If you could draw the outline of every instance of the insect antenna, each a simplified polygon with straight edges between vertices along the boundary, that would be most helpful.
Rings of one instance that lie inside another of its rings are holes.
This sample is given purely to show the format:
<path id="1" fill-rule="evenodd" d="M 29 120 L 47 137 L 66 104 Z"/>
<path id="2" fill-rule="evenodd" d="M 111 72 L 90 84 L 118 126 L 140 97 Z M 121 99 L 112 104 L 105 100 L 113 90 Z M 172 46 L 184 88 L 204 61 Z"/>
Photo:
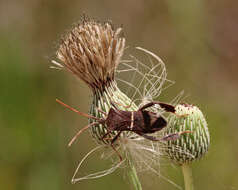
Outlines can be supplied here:
<path id="1" fill-rule="evenodd" d="M 72 139 L 69 143 L 68 146 L 71 146 L 73 143 L 78 137 L 82 132 L 91 127 L 97 124 L 101 124 L 106 121 L 104 120 L 106 119 L 100 118 L 98 118 L 93 116 L 79 111 L 64 103 L 58 99 L 56 99 L 56 103 L 57 102 L 67 108 L 76 113 L 85 117 L 97 120 L 97 122 L 94 122 L 89 124 L 80 130 L 78 132 Z"/>
<path id="2" fill-rule="evenodd" d="M 98 122 L 94 122 L 86 126 L 80 130 L 78 132 L 72 139 L 69 143 L 68 146 L 70 147 L 73 143 L 78 137 L 81 133 L 90 127 L 94 126 L 95 125 L 100 123 Z"/>
<path id="3" fill-rule="evenodd" d="M 56 99 L 56 102 L 67 108 L 76 113 L 82 116 L 89 118 L 94 119 L 100 122 L 101 121 L 103 120 L 101 119 L 88 114 L 81 112 L 70 106 L 64 103 L 58 99 Z"/>

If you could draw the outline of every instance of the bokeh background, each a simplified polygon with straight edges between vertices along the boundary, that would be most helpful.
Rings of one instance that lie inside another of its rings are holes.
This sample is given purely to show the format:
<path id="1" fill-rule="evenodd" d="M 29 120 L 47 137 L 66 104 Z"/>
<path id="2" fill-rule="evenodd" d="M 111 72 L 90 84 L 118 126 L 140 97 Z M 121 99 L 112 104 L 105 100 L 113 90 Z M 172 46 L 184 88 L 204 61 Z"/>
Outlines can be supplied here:
<path id="1" fill-rule="evenodd" d="M 205 114 L 208 122 L 211 135 L 211 146 L 209 152 L 203 160 L 193 164 L 193 170 L 196 189 L 238 190 L 238 84 L 238 36 L 238 3 L 234 0 L 188 0 L 148 0 L 123 0 L 119 1 L 111 0 L 73 0 L 69 1 L 59 0 L 12 0 L 10 1 L 0 1 L 0 190 L 70 190 L 83 189 L 87 190 L 102 189 L 132 189 L 123 170 L 119 170 L 110 175 L 100 179 L 84 181 L 74 185 L 69 182 L 79 160 L 90 150 L 96 146 L 88 133 L 82 134 L 78 143 L 71 148 L 67 148 L 67 144 L 75 132 L 87 123 L 87 119 L 67 111 L 55 102 L 55 98 L 59 98 L 71 105 L 80 106 L 81 111 L 88 112 L 91 100 L 91 94 L 86 85 L 68 73 L 60 71 L 49 69 L 51 59 L 55 59 L 55 54 L 60 38 L 84 13 L 97 20 L 103 21 L 112 20 L 116 26 L 123 25 L 128 47 L 140 46 L 147 48 L 161 57 L 166 63 L 169 79 L 176 81 L 175 85 L 164 92 L 159 100 L 168 101 L 184 89 L 187 102 L 199 105 Z M 143 188 L 147 190 L 162 189 L 172 190 L 176 188 L 164 180 L 154 175 L 140 173 Z M 162 173 L 179 185 L 183 187 L 183 178 L 179 167 L 171 167 L 168 163 Z M 85 171 L 89 169 L 102 169 L 108 165 L 95 156 L 91 158 L 88 165 L 84 167 Z"/>

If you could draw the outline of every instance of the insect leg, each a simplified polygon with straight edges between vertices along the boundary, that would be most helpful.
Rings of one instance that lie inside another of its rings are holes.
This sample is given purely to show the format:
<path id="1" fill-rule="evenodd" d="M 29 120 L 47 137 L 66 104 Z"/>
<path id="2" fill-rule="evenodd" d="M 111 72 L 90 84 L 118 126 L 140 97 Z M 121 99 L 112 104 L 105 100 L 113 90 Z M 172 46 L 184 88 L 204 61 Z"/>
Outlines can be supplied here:
<path id="1" fill-rule="evenodd" d="M 81 133 L 90 127 L 91 127 L 95 125 L 100 123 L 98 122 L 94 122 L 86 126 L 80 130 L 78 132 L 72 139 L 69 143 L 68 146 L 71 146 L 72 144 L 78 137 Z"/>
<path id="2" fill-rule="evenodd" d="M 111 99 L 111 104 L 112 104 L 114 108 L 116 108 L 115 105 L 116 104 L 123 107 L 123 108 L 127 109 L 131 107 L 133 103 L 133 101 L 131 101 L 129 105 L 125 105 L 118 102 L 112 101 Z"/>
<path id="3" fill-rule="evenodd" d="M 139 135 L 149 140 L 154 141 L 160 141 L 160 139 L 155 138 L 157 137 L 147 135 L 145 134 L 140 134 L 136 133 Z"/>
<path id="4" fill-rule="evenodd" d="M 113 131 L 108 131 L 107 133 L 102 136 L 104 137 L 101 137 L 101 140 L 105 140 L 105 137 L 111 133 Z"/>
<path id="5" fill-rule="evenodd" d="M 111 142 L 111 146 L 118 156 L 119 156 L 120 162 L 122 162 L 122 157 L 118 151 Z"/>
<path id="6" fill-rule="evenodd" d="M 117 140 L 120 135 L 122 131 L 119 131 L 117 135 L 112 139 L 111 144 L 112 144 Z"/>
<path id="7" fill-rule="evenodd" d="M 100 109 L 96 107 L 94 108 L 98 110 L 98 111 L 106 116 L 107 116 L 107 113 Z"/>
<path id="8" fill-rule="evenodd" d="M 142 136 L 147 139 L 153 141 L 165 141 L 178 140 L 176 139 L 180 138 L 181 135 L 187 133 L 192 133 L 192 131 L 182 131 L 184 132 L 174 133 L 170 134 L 165 136 L 166 137 L 158 138 L 157 138 L 153 136 L 149 136 L 145 134 L 136 133 L 141 136 Z"/>
<path id="9" fill-rule="evenodd" d="M 115 147 L 114 147 L 113 143 L 117 140 L 120 135 L 122 131 L 119 131 L 117 135 L 113 138 L 111 142 L 111 146 L 118 156 L 119 156 L 120 162 L 122 162 L 122 157 Z"/>
<path id="10" fill-rule="evenodd" d="M 175 107 L 172 105 L 160 102 L 153 101 L 153 102 L 148 103 L 143 106 L 140 108 L 138 109 L 141 111 L 147 108 L 157 104 L 161 106 L 160 107 L 164 109 L 164 110 L 168 112 L 175 113 Z"/>
<path id="11" fill-rule="evenodd" d="M 173 141 L 178 139 L 178 137 L 179 139 L 182 134 L 191 133 L 193 132 L 191 131 L 181 131 L 183 132 L 173 133 L 169 134 L 162 138 L 160 139 L 163 141 L 171 141 L 172 140 Z"/>

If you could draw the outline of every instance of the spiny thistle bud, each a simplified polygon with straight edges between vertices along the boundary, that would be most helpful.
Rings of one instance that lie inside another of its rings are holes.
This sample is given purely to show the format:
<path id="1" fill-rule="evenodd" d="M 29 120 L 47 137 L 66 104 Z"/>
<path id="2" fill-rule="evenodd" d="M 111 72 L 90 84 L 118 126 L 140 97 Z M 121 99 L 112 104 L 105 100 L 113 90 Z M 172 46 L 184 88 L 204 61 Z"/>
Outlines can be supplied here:
<path id="1" fill-rule="evenodd" d="M 169 116 L 168 121 L 169 125 L 167 129 L 165 130 L 165 134 L 177 133 L 185 131 L 192 131 L 189 134 L 183 135 L 178 139 L 174 141 L 167 141 L 166 155 L 174 162 L 183 165 L 181 164 L 189 163 L 200 158 L 205 155 L 209 148 L 210 140 L 209 132 L 207 127 L 207 123 L 203 114 L 198 107 L 192 105 L 184 104 L 180 104 L 175 107 L 176 111 L 174 115 Z"/>

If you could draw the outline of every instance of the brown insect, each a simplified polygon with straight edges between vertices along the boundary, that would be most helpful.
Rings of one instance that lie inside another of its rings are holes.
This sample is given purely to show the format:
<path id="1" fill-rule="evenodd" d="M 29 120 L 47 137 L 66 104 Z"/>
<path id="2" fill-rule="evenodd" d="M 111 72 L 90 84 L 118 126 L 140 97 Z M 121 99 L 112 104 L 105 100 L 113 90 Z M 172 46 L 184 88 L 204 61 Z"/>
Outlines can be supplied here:
<path id="1" fill-rule="evenodd" d="M 86 126 L 79 131 L 72 139 L 68 145 L 71 146 L 72 144 L 83 131 L 93 126 L 98 124 L 102 124 L 106 127 L 108 132 L 101 138 L 103 139 L 112 132 L 117 131 L 117 135 L 111 140 L 111 144 L 112 148 L 116 151 L 122 162 L 122 158 L 113 145 L 113 144 L 118 138 L 123 131 L 130 131 L 135 133 L 143 137 L 152 141 L 162 141 L 175 140 L 179 138 L 181 134 L 187 133 L 191 133 L 191 131 L 185 131 L 178 133 L 173 133 L 161 138 L 157 138 L 146 134 L 151 134 L 160 130 L 167 126 L 167 122 L 165 118 L 157 113 L 151 111 L 147 111 L 146 108 L 152 107 L 154 105 L 158 105 L 167 112 L 175 113 L 175 107 L 171 105 L 165 103 L 153 101 L 143 106 L 136 111 L 127 111 L 121 110 L 116 107 L 113 102 L 108 114 L 99 109 L 99 111 L 103 113 L 106 117 L 104 118 L 98 118 L 79 111 L 73 108 L 57 99 L 56 101 L 66 107 L 82 116 L 96 120 L 96 121 Z"/>

